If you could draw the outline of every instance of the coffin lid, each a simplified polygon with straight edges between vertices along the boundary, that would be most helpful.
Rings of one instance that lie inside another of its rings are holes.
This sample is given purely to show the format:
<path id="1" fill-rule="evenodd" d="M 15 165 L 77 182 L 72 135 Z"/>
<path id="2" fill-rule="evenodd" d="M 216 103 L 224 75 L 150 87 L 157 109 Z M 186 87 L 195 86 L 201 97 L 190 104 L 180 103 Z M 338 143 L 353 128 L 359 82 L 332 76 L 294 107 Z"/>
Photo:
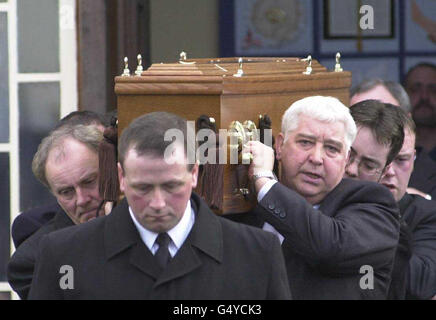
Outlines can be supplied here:
<path id="1" fill-rule="evenodd" d="M 303 59 L 295 57 L 242 57 L 242 64 L 243 75 L 239 77 L 235 76 L 238 72 L 240 65 L 238 61 L 240 58 L 233 57 L 231 58 L 201 59 L 190 59 L 173 63 L 165 63 L 153 64 L 139 76 L 133 75 L 125 77 L 119 76 L 115 78 L 115 91 L 117 95 L 142 94 L 204 94 L 209 95 L 232 94 L 254 94 L 295 92 L 311 90 L 344 88 L 351 85 L 351 72 L 346 71 L 340 72 L 329 71 L 316 60 L 312 59 L 312 74 L 303 74 L 309 63 Z"/>

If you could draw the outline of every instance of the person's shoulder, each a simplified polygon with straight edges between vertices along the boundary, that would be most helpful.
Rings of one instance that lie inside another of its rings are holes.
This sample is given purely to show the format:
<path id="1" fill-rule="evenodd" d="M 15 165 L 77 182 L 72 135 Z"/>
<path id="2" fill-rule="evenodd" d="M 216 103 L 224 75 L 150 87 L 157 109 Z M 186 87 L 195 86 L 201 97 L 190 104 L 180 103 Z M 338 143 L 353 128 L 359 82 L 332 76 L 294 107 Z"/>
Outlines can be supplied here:
<path id="1" fill-rule="evenodd" d="M 107 215 L 103 217 L 99 217 L 79 225 L 75 225 L 51 232 L 46 235 L 47 241 L 54 246 L 65 247 L 71 244 L 80 249 L 79 243 L 89 243 L 89 245 L 92 245 L 94 239 L 99 236 L 99 234 L 103 232 L 105 223 L 108 217 Z"/>
<path id="2" fill-rule="evenodd" d="M 55 224 L 54 218 L 40 228 L 33 234 L 25 240 L 22 243 L 17 249 L 17 251 L 21 249 L 25 250 L 31 248 L 37 248 L 42 237 L 57 230 Z"/>
<path id="3" fill-rule="evenodd" d="M 324 212 L 329 212 L 336 216 L 339 212 L 348 213 L 350 209 L 354 212 L 369 212 L 392 216 L 398 221 L 399 215 L 399 210 L 398 205 L 389 189 L 383 185 L 373 182 L 344 178 L 335 189 L 330 192 L 324 199 L 321 205 L 321 210 Z"/>
<path id="4" fill-rule="evenodd" d="M 395 203 L 395 199 L 389 189 L 382 185 L 376 182 L 358 180 L 354 179 L 344 178 L 339 184 L 331 193 L 343 193 L 348 197 L 352 199 L 358 198 L 362 201 L 374 201 L 383 200 L 391 203 Z"/>
<path id="5" fill-rule="evenodd" d="M 358 189 L 356 190 L 365 189 L 377 189 L 382 190 L 389 191 L 388 189 L 379 183 L 371 181 L 367 181 L 355 179 L 347 178 L 343 178 L 339 184 L 338 186 L 339 186 L 346 189 Z"/>
<path id="6" fill-rule="evenodd" d="M 127 206 L 124 202 L 124 199 L 120 204 L 115 207 L 108 215 L 95 218 L 84 223 L 77 225 L 67 227 L 56 231 L 49 234 L 50 238 L 56 241 L 70 242 L 72 237 L 76 240 L 88 240 L 97 237 L 105 232 L 105 228 L 108 223 L 117 224 L 125 213 Z"/>
<path id="7" fill-rule="evenodd" d="M 201 212 L 203 218 L 201 223 L 215 224 L 217 223 L 220 227 L 222 231 L 222 236 L 225 242 L 225 243 L 232 244 L 236 247 L 244 245 L 248 247 L 253 246 L 256 242 L 261 247 L 265 247 L 265 243 L 271 243 L 276 236 L 257 227 L 233 221 L 216 214 L 212 212 L 205 202 L 198 195 L 194 194 L 191 198 L 199 213 Z"/>
<path id="8" fill-rule="evenodd" d="M 414 224 L 427 223 L 431 224 L 436 225 L 436 200 L 428 200 L 418 195 L 412 194 L 408 194 L 406 193 L 404 197 L 410 197 L 410 202 L 405 211 L 405 217 L 409 224 Z"/>
<path id="9" fill-rule="evenodd" d="M 11 230 L 13 240 L 16 247 L 20 246 L 20 245 L 40 228 L 44 225 L 51 221 L 56 214 L 62 211 L 61 207 L 56 203 L 53 204 L 36 207 L 22 212 L 14 219 Z"/>
<path id="10" fill-rule="evenodd" d="M 257 207 L 251 211 L 247 212 L 239 213 L 229 213 L 221 216 L 224 218 L 234 222 L 252 226 L 257 227 L 261 227 L 263 223 L 263 221 L 260 216 L 261 215 L 257 214 L 256 210 L 258 210 Z"/>
<path id="11" fill-rule="evenodd" d="M 48 222 L 54 217 L 56 213 L 62 211 L 61 207 L 57 203 L 53 203 L 48 205 L 35 207 L 28 210 L 22 212 L 15 218 L 14 223 L 18 225 L 22 223 L 27 223 L 29 222 L 42 225 Z"/>
<path id="12" fill-rule="evenodd" d="M 267 242 L 271 241 L 277 237 L 269 232 L 263 230 L 257 227 L 233 221 L 230 220 L 223 217 L 218 217 L 223 229 L 224 237 L 232 240 L 239 243 L 244 242 L 251 243 L 251 245 L 257 244 L 260 246 L 262 246 Z"/>
<path id="13" fill-rule="evenodd" d="M 429 200 L 419 195 L 415 194 L 406 194 L 412 198 L 411 205 L 427 210 L 432 211 L 436 211 L 436 200 Z"/>

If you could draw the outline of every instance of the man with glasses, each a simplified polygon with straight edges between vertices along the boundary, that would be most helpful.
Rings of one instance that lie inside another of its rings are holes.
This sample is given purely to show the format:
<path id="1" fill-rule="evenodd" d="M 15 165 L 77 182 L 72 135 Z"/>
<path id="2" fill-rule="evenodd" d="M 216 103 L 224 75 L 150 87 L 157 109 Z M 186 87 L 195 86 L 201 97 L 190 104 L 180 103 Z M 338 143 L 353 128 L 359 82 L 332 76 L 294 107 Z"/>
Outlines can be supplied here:
<path id="1" fill-rule="evenodd" d="M 390 299 L 425 299 L 436 298 L 436 219 L 435 202 L 426 200 L 418 195 L 407 194 L 406 190 L 414 167 L 415 149 L 415 125 L 412 119 L 402 108 L 385 105 L 385 109 L 379 113 L 380 117 L 376 116 L 376 110 L 382 109 L 383 103 L 373 100 L 366 100 L 351 106 L 350 111 L 359 129 L 363 127 L 377 127 L 377 132 L 388 132 L 393 129 L 394 122 L 404 127 L 404 142 L 399 152 L 390 162 L 385 164 L 380 175 L 380 168 L 372 169 L 366 166 L 365 160 L 354 160 L 353 157 L 367 158 L 369 153 L 375 148 L 382 150 L 382 145 L 376 141 L 369 141 L 360 130 L 353 145 L 352 158 L 355 166 L 359 163 L 358 175 L 353 173 L 353 177 L 363 180 L 378 181 L 389 189 L 398 203 L 401 215 L 400 239 L 397 251 L 389 294 Z M 353 172 L 353 161 L 347 170 Z M 380 152 L 379 157 L 383 158 L 387 154 Z M 357 157 L 356 153 L 361 153 Z"/>
<path id="2" fill-rule="evenodd" d="M 402 229 L 406 228 L 408 237 L 410 237 L 410 256 L 406 265 L 406 271 L 402 279 L 402 283 L 396 283 L 401 286 L 393 289 L 403 288 L 402 294 L 407 299 L 436 299 L 436 202 L 414 194 L 409 194 L 406 190 L 412 173 L 414 169 L 414 159 L 416 156 L 415 144 L 416 130 L 415 124 L 409 115 L 400 108 L 395 109 L 403 126 L 405 135 L 403 145 L 400 151 L 384 174 L 380 182 L 382 184 L 389 188 L 399 206 L 402 219 Z M 394 281 L 393 286 L 397 285 Z"/>
<path id="3" fill-rule="evenodd" d="M 353 105 L 361 101 L 375 99 L 385 103 L 389 103 L 399 107 L 405 111 L 405 113 L 410 114 L 412 108 L 408 94 L 401 84 L 397 82 L 375 78 L 364 80 L 350 90 L 350 105 Z M 432 159 L 428 153 L 422 149 L 417 151 L 416 158 L 414 162 L 414 169 L 410 177 L 407 192 L 420 195 L 427 199 L 436 198 L 436 162 Z M 416 94 L 424 87 L 417 84 L 416 85 L 420 90 L 416 88 Z M 415 86 L 411 86 L 410 89 L 413 90 Z"/>
<path id="4" fill-rule="evenodd" d="M 350 107 L 350 112 L 357 126 L 357 134 L 351 148 L 349 161 L 346 167 L 345 174 L 350 178 L 368 181 L 380 182 L 384 174 L 392 166 L 392 162 L 400 151 L 404 140 L 404 130 L 398 115 L 396 106 L 376 100 L 365 100 L 355 104 Z M 407 262 L 410 257 L 410 239 L 408 228 L 400 216 L 400 235 L 398 247 L 395 257 L 391 283 L 388 294 L 388 299 L 404 299 L 405 293 L 405 275 L 407 267 Z"/>
<path id="5" fill-rule="evenodd" d="M 402 125 L 397 120 L 396 107 L 390 104 L 386 104 L 376 100 L 366 100 L 356 104 L 351 107 L 350 112 L 357 126 L 357 134 L 351 148 L 349 161 L 346 167 L 345 173 L 350 178 L 357 178 L 361 180 L 379 182 L 383 174 L 400 150 L 402 146 L 404 138 L 404 133 Z"/>

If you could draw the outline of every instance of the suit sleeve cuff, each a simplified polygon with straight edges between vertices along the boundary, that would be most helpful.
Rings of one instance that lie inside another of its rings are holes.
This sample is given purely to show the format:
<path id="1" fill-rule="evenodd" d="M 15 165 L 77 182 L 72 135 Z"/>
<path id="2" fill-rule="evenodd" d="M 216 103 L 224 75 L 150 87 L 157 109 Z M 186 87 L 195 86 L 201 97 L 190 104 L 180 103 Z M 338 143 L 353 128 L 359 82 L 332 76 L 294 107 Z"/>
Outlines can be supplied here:
<path id="1" fill-rule="evenodd" d="M 264 185 L 260 190 L 257 197 L 258 202 L 260 203 L 264 197 L 269 191 L 277 181 L 275 180 L 269 180 L 269 181 L 264 184 Z"/>

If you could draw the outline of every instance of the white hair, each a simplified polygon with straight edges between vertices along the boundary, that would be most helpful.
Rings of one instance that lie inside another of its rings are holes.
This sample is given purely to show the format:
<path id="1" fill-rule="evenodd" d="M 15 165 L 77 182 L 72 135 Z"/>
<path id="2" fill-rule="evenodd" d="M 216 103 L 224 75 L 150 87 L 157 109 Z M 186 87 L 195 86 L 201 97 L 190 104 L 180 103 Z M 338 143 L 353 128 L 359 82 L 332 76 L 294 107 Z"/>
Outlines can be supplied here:
<path id="1" fill-rule="evenodd" d="M 332 97 L 318 96 L 311 96 L 299 100 L 293 103 L 285 112 L 282 119 L 282 132 L 284 135 L 286 141 L 288 133 L 298 128 L 300 115 L 304 115 L 313 119 L 316 120 L 327 123 L 331 123 L 342 122 L 345 127 L 345 136 L 344 138 L 346 150 L 348 153 L 357 133 L 356 125 L 349 111 L 349 109 L 336 98 Z"/>

